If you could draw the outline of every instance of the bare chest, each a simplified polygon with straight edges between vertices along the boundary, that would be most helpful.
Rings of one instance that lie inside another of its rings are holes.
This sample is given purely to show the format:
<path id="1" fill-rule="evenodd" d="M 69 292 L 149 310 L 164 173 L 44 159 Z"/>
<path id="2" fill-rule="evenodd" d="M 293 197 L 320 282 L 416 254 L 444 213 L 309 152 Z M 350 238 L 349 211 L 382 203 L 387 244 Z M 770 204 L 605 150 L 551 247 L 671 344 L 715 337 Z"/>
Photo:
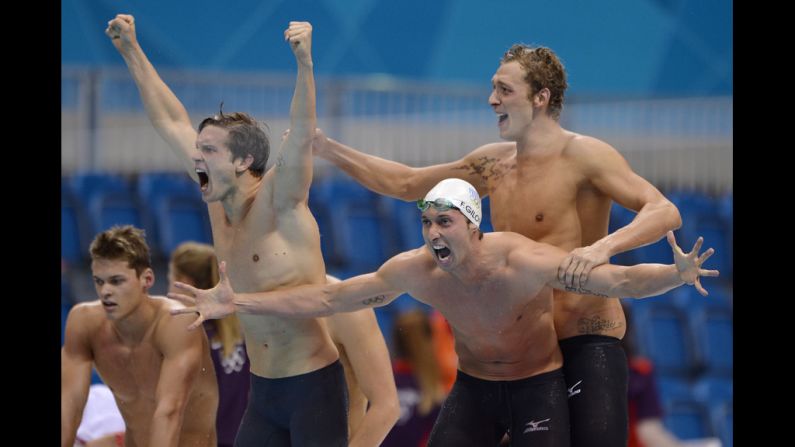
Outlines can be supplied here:
<path id="1" fill-rule="evenodd" d="M 146 339 L 134 346 L 126 345 L 112 339 L 113 336 L 102 336 L 97 338 L 93 346 L 96 368 L 103 380 L 113 391 L 120 401 L 135 405 L 153 403 L 163 358 L 160 352 L 151 341 Z"/>
<path id="2" fill-rule="evenodd" d="M 445 283 L 437 283 L 423 294 L 429 298 L 427 302 L 439 310 L 456 330 L 462 334 L 468 334 L 474 337 L 494 335 L 498 336 L 511 330 L 524 319 L 538 307 L 543 307 L 551 304 L 538 297 L 541 287 L 524 290 L 512 285 L 510 281 L 502 279 L 492 279 L 473 286 L 468 286 L 453 282 Z"/>
<path id="3" fill-rule="evenodd" d="M 506 171 L 505 175 L 495 178 L 489 185 L 489 192 L 492 223 L 495 231 L 513 231 L 535 240 L 559 244 L 564 239 L 578 239 L 580 228 L 577 210 L 578 194 L 581 184 L 580 180 L 567 169 L 566 163 L 559 161 L 537 166 L 529 165 L 516 167 Z"/>

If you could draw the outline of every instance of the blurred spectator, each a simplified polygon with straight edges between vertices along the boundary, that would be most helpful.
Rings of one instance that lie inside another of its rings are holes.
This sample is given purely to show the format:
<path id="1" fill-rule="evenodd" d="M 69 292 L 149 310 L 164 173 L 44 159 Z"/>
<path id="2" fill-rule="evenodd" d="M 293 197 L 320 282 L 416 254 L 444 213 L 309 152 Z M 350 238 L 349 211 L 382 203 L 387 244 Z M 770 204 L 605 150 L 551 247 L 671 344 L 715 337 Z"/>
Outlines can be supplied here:
<path id="1" fill-rule="evenodd" d="M 654 371 L 653 363 L 647 358 L 637 355 L 635 336 L 630 307 L 623 304 L 627 325 L 626 334 L 622 341 L 629 364 L 628 391 L 629 415 L 629 426 L 628 447 L 721 447 L 720 441 L 715 438 L 696 439 L 685 441 L 680 440 L 663 425 L 663 412 Z"/>
<path id="2" fill-rule="evenodd" d="M 440 372 L 440 366 L 436 356 L 430 320 L 423 310 L 415 309 L 398 315 L 395 320 L 393 332 L 393 340 L 395 352 L 393 368 L 401 409 L 400 418 L 383 443 L 381 447 L 424 447 L 446 395 Z"/>
<path id="3" fill-rule="evenodd" d="M 237 315 L 233 314 L 221 319 L 205 321 L 204 326 L 210 344 L 211 354 L 218 383 L 219 402 L 216 420 L 217 438 L 219 447 L 232 446 L 248 402 L 250 381 L 249 364 L 242 332 Z M 175 280 L 204 289 L 213 288 L 219 281 L 218 264 L 212 245 L 194 242 L 184 242 L 175 248 L 171 255 L 168 274 L 169 292 L 186 293 L 173 287 Z"/>

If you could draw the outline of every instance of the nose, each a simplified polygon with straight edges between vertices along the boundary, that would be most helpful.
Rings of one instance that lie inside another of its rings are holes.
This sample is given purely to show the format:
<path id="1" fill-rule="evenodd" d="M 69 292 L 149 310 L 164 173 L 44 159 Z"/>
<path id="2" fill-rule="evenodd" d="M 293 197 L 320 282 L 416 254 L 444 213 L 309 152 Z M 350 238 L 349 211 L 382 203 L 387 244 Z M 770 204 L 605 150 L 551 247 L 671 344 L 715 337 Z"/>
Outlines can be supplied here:
<path id="1" fill-rule="evenodd" d="M 110 296 L 111 294 L 111 289 L 109 284 L 106 283 L 98 287 L 98 291 L 100 298 L 106 298 Z"/>
<path id="2" fill-rule="evenodd" d="M 439 239 L 440 235 L 440 233 L 438 229 L 438 226 L 434 223 L 432 223 L 429 228 L 428 231 L 428 237 L 429 241 L 433 242 Z"/>
<path id="3" fill-rule="evenodd" d="M 499 100 L 498 98 L 495 90 L 492 90 L 491 94 L 489 96 L 488 101 L 490 105 L 494 107 L 495 106 L 499 105 Z"/>

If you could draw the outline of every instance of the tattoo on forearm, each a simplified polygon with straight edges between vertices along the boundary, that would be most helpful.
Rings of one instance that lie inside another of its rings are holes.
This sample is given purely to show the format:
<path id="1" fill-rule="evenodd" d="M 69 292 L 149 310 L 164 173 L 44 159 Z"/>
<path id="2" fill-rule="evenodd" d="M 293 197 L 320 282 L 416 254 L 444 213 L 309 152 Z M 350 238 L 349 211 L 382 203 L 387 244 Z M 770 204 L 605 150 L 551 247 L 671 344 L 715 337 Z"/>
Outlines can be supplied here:
<path id="1" fill-rule="evenodd" d="M 369 298 L 362 301 L 362 304 L 366 305 L 370 305 L 383 303 L 386 299 L 386 295 L 380 295 L 373 297 Z"/>
<path id="2" fill-rule="evenodd" d="M 582 334 L 590 334 L 603 332 L 617 328 L 621 326 L 620 322 L 612 320 L 602 319 L 597 316 L 592 318 L 582 318 L 578 320 L 578 331 Z"/>
<path id="3" fill-rule="evenodd" d="M 463 170 L 467 170 L 470 175 L 478 175 L 485 181 L 498 179 L 505 175 L 506 172 L 505 165 L 500 163 L 500 158 L 490 158 L 486 156 L 482 156 L 476 161 L 468 164 L 464 164 L 457 167 L 454 169 Z M 515 168 L 515 165 L 507 169 L 508 170 Z"/>
<path id="4" fill-rule="evenodd" d="M 565 289 L 566 291 L 581 294 L 593 295 L 595 296 L 607 298 L 609 297 L 608 295 L 592 291 L 588 289 L 578 287 L 574 287 L 566 286 Z"/>

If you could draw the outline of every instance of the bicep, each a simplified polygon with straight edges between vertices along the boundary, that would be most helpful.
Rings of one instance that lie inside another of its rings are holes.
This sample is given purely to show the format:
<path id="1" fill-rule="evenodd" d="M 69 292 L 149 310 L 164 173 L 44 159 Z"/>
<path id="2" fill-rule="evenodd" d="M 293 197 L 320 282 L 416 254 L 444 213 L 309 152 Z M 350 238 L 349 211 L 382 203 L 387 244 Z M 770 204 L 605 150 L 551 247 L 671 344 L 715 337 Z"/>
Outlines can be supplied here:
<path id="1" fill-rule="evenodd" d="M 61 352 L 61 375 L 62 399 L 67 398 L 72 400 L 74 404 L 82 408 L 85 404 L 88 394 L 91 379 L 92 359 L 71 352 L 64 346 Z"/>
<path id="2" fill-rule="evenodd" d="M 478 148 L 465 156 L 455 161 L 426 167 L 414 168 L 412 172 L 412 183 L 416 185 L 417 197 L 422 197 L 439 182 L 448 178 L 457 178 L 467 181 L 475 187 L 481 197 L 485 196 L 488 192 L 489 179 L 504 174 L 503 146 L 496 144 L 489 144 Z"/>
<path id="3" fill-rule="evenodd" d="M 277 155 L 274 165 L 274 206 L 278 209 L 291 206 L 307 200 L 313 174 L 313 164 L 311 146 L 311 138 L 305 139 L 294 137 L 291 133 L 284 142 Z"/>
<path id="4" fill-rule="evenodd" d="M 608 196 L 613 200 L 626 208 L 639 211 L 645 204 L 667 200 L 656 187 L 633 171 L 627 161 L 614 148 L 608 147 L 603 149 L 587 160 L 590 179 L 594 186 L 601 192 Z"/>
<path id="5" fill-rule="evenodd" d="M 198 157 L 199 153 L 196 147 L 197 133 L 191 124 L 192 123 L 172 122 L 157 127 L 161 136 L 172 149 L 179 159 L 180 163 L 194 181 L 198 183 L 198 176 L 195 171 L 194 157 Z"/>
<path id="6" fill-rule="evenodd" d="M 88 322 L 83 310 L 78 307 L 74 307 L 67 318 L 64 345 L 61 350 L 61 375 L 62 399 L 69 408 L 82 409 L 85 405 L 88 394 L 93 358 L 87 334 Z"/>
<path id="7" fill-rule="evenodd" d="M 200 371 L 206 368 L 202 363 L 208 347 L 203 330 L 188 331 L 187 327 L 193 315 L 166 316 L 172 320 L 166 324 L 167 328 L 160 335 L 160 346 L 163 357 L 157 387 L 156 396 L 158 400 L 172 398 L 179 402 L 186 402 L 186 397 Z"/>

